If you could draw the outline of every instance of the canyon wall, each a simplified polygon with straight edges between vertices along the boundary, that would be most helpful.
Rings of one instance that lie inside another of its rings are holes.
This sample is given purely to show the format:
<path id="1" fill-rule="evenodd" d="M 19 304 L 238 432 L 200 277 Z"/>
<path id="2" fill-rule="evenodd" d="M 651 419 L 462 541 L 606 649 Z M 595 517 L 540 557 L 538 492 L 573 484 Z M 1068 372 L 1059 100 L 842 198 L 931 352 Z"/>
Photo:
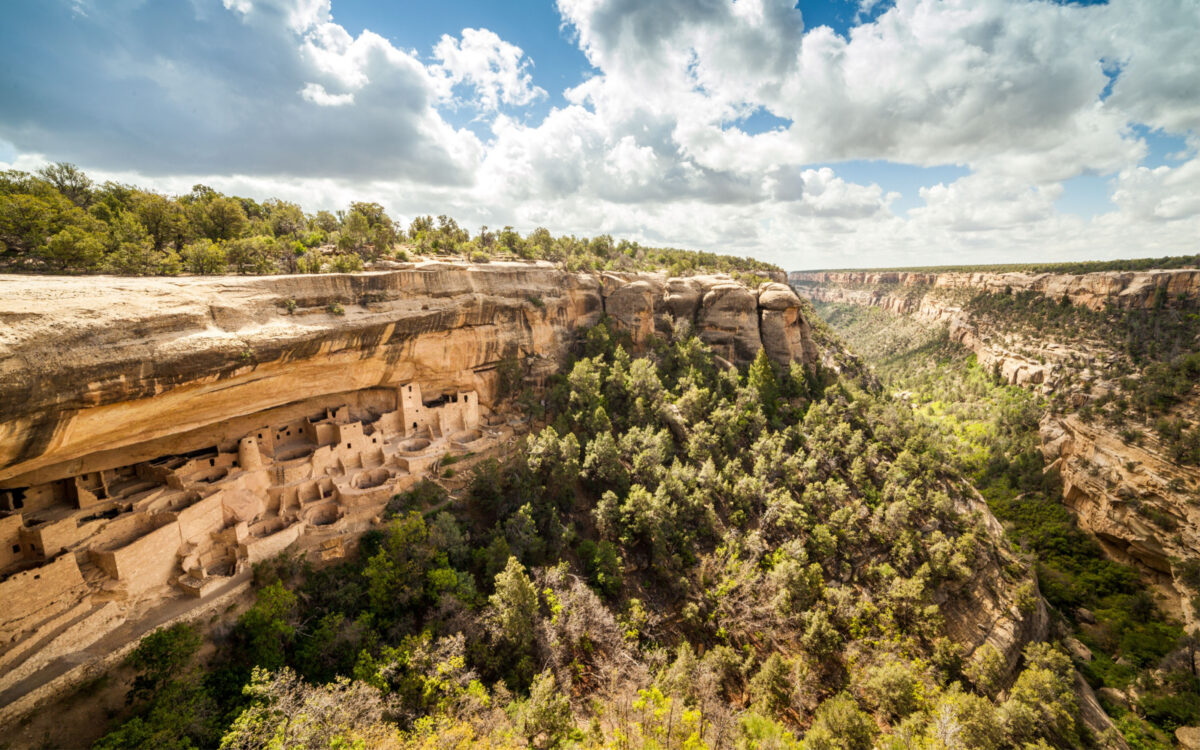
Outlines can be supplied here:
<path id="1" fill-rule="evenodd" d="M 1194 301 L 1200 298 L 1200 270 L 1181 269 L 1119 272 L 1098 272 L 1078 274 L 1009 272 L 958 272 L 936 273 L 924 272 L 830 271 L 789 273 L 789 282 L 798 287 L 813 285 L 820 287 L 867 287 L 884 286 L 971 290 L 996 293 L 1025 291 L 1038 293 L 1057 300 L 1067 297 L 1072 303 L 1098 310 L 1111 306 L 1121 309 L 1150 308 L 1158 304 L 1172 304 L 1181 300 Z"/>
<path id="2" fill-rule="evenodd" d="M 687 325 L 728 362 L 746 363 L 762 351 L 779 363 L 814 367 L 828 355 L 814 339 L 801 299 L 785 284 L 767 281 L 754 290 L 724 275 L 668 278 L 660 274 L 569 274 L 548 264 L 492 263 L 476 265 L 424 264 L 398 270 L 344 275 L 143 279 L 96 277 L 0 277 L 0 572 L 0 589 L 15 608 L 0 620 L 0 726 L 111 663 L 152 625 L 206 611 L 235 593 L 253 563 L 297 543 L 325 558 L 342 555 L 343 539 L 372 525 L 393 493 L 429 474 L 443 455 L 465 456 L 515 438 L 506 414 L 496 414 L 501 363 L 515 357 L 533 380 L 557 371 L 579 333 L 606 315 L 638 345 Z M 1021 610 L 1013 562 L 996 545 L 964 586 L 943 592 L 948 631 L 968 649 L 991 642 L 1014 670 L 1023 644 L 1044 637 L 1048 618 L 1039 598 L 1033 611 Z M 986 516 L 995 541 L 1002 532 L 978 497 L 962 511 Z"/>
<path id="3" fill-rule="evenodd" d="M 1001 333 L 982 329 L 959 304 L 936 293 L 935 288 L 947 289 L 929 284 L 927 294 L 919 287 L 881 286 L 872 288 L 846 287 L 836 283 L 820 284 L 807 283 L 794 286 L 799 295 L 812 301 L 878 307 L 897 315 L 907 315 L 930 324 L 946 324 L 949 338 L 975 353 L 981 365 L 996 372 L 1010 384 L 1033 387 L 1043 391 L 1050 391 L 1056 386 L 1071 360 L 1081 354 L 1073 348 L 1052 341 L 1020 340 L 1020 346 Z"/>
<path id="4" fill-rule="evenodd" d="M 973 319 L 950 290 L 998 293 L 1014 290 L 1032 291 L 1093 309 L 1153 309 L 1159 305 L 1195 305 L 1200 293 L 1200 270 L 1165 270 L 1123 273 L 1066 274 L 854 272 L 791 273 L 790 277 L 798 294 L 813 301 L 872 306 L 934 325 L 946 325 L 949 337 L 974 353 L 981 365 L 997 373 L 1005 382 L 1049 394 L 1063 392 L 1069 413 L 1044 415 L 1040 429 L 1043 455 L 1049 467 L 1062 473 L 1065 503 L 1075 514 L 1081 527 L 1091 531 L 1113 557 L 1139 565 L 1173 600 L 1175 612 L 1190 625 L 1200 620 L 1192 602 L 1197 592 L 1176 573 L 1179 562 L 1200 558 L 1200 468 L 1178 464 L 1167 457 L 1151 429 L 1119 429 L 1100 420 L 1085 421 L 1069 411 L 1117 387 L 1098 376 L 1092 362 L 1123 355 L 1099 345 L 1085 350 L 1042 336 L 1016 335 Z M 1198 404 L 1186 402 L 1176 413 L 1194 423 Z"/>
<path id="5" fill-rule="evenodd" d="M 212 445 L 214 432 L 239 417 L 315 398 L 416 381 L 427 390 L 477 391 L 490 406 L 498 380 L 495 367 L 509 354 L 523 358 L 537 376 L 557 369 L 576 330 L 594 324 L 606 310 L 640 342 L 684 318 L 723 356 L 736 362 L 752 358 L 763 345 L 776 360 L 816 362 L 816 351 L 796 298 L 784 284 L 769 283 L 754 291 L 722 275 L 669 280 L 658 274 L 598 276 L 563 272 L 547 264 L 494 263 L 477 265 L 428 264 L 397 271 L 333 275 L 143 279 L 96 277 L 3 277 L 0 285 L 0 488 L 25 486 Z"/>
<path id="6" fill-rule="evenodd" d="M 660 274 L 571 274 L 546 263 L 426 264 L 359 274 L 201 278 L 0 277 L 0 599 L 11 606 L 0 618 L 0 726 L 97 670 L 167 615 L 184 618 L 245 585 L 252 564 L 293 545 L 333 560 L 364 530 L 377 522 L 390 497 L 424 477 L 437 474 L 442 458 L 466 459 L 515 442 L 513 415 L 496 414 L 501 364 L 516 361 L 533 382 L 559 371 L 579 333 L 608 315 L 615 327 L 628 331 L 636 348 L 687 325 L 729 362 L 748 363 L 762 350 L 782 365 L 815 366 L 821 359 L 799 299 L 786 284 L 767 281 L 754 290 L 724 275 L 670 278 Z"/>

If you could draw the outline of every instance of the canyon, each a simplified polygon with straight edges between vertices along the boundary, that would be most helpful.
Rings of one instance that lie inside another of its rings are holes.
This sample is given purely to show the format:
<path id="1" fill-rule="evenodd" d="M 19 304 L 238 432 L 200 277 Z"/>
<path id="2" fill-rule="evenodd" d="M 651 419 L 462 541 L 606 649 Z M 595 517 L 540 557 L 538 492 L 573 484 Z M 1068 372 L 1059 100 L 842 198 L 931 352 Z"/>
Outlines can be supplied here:
<path id="1" fill-rule="evenodd" d="M 480 264 L 423 263 L 358 274 L 206 278 L 0 277 L 0 602 L 0 725 L 112 666 L 150 628 L 183 618 L 212 615 L 247 585 L 252 565 L 290 547 L 323 561 L 343 557 L 363 531 L 377 524 L 390 498 L 422 478 L 440 476 L 441 466 L 510 445 L 526 420 L 503 404 L 502 367 L 516 367 L 527 382 L 538 383 L 561 368 L 579 332 L 606 317 L 638 347 L 687 324 L 728 363 L 748 363 L 762 349 L 777 363 L 815 366 L 821 355 L 798 298 L 786 284 L 765 280 L 754 289 L 723 275 L 668 278 L 661 274 L 568 274 L 546 262 Z"/>
<path id="2" fill-rule="evenodd" d="M 1111 307 L 1122 309 L 1148 308 L 1166 302 L 1193 301 L 1200 297 L 1200 269 L 1128 271 L 1105 271 L 1079 274 L 1061 273 L 995 272 L 849 271 L 790 272 L 789 283 L 819 296 L 840 296 L 847 301 L 851 298 L 865 302 L 875 296 L 882 299 L 896 296 L 893 291 L 912 287 L 927 287 L 937 290 L 964 290 L 972 292 L 1033 292 L 1058 300 L 1066 297 L 1071 303 L 1099 311 Z"/>
<path id="3" fill-rule="evenodd" d="M 971 351 L 982 366 L 1009 384 L 1021 386 L 1058 400 L 1060 407 L 1046 410 L 1039 427 L 1047 471 L 1056 470 L 1063 476 L 1063 501 L 1113 558 L 1136 564 L 1171 600 L 1170 610 L 1190 627 L 1197 622 L 1194 582 L 1181 573 L 1181 565 L 1200 558 L 1200 468 L 1173 460 L 1159 438 L 1146 426 L 1083 418 L 1080 410 L 1107 394 L 1120 393 L 1119 379 L 1107 371 L 1117 364 L 1128 367 L 1134 384 L 1141 375 L 1117 343 L 1082 330 L 1072 341 L 1028 328 L 1021 330 L 973 313 L 969 302 L 981 295 L 1032 295 L 1094 311 L 1143 311 L 1174 310 L 1189 316 L 1200 300 L 1200 270 L 1183 269 L 1075 274 L 967 272 L 944 273 L 847 271 L 829 272 L 793 272 L 788 279 L 798 294 L 812 301 L 874 307 L 933 326 L 945 326 L 949 339 Z M 1200 399 L 1194 391 L 1172 410 L 1172 415 L 1194 426 L 1200 419 Z"/>

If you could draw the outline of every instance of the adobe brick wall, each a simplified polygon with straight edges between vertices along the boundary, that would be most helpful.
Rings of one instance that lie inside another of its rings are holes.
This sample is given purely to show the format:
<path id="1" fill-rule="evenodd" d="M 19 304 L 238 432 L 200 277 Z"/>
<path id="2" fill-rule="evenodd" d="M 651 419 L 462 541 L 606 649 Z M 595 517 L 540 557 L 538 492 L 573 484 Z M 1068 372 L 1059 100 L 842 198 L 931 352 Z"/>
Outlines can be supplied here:
<path id="1" fill-rule="evenodd" d="M 124 547 L 111 552 L 118 580 L 125 584 L 129 593 L 136 593 L 168 583 L 176 571 L 179 551 L 182 541 L 179 524 L 172 522 L 149 533 Z"/>
<path id="2" fill-rule="evenodd" d="M 28 625 L 48 619 L 75 604 L 82 596 L 84 583 L 74 556 L 67 554 L 35 569 L 15 574 L 0 584 L 0 643 L 7 643 Z M 37 622 L 25 622 L 35 617 Z"/>

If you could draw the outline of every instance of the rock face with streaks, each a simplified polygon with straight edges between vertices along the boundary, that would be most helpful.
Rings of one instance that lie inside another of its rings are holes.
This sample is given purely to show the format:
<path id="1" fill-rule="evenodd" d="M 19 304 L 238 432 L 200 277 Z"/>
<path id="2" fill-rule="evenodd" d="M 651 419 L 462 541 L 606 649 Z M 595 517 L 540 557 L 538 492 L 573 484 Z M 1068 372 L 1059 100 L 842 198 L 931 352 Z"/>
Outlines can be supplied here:
<path id="1" fill-rule="evenodd" d="M 429 264 L 400 271 L 339 275 L 154 279 L 11 277 L 0 282 L 0 488 L 27 485 L 106 466 L 113 452 L 146 460 L 168 440 L 170 453 L 202 448 L 209 438 L 192 433 L 225 420 L 316 397 L 417 381 L 427 390 L 478 391 L 485 407 L 491 404 L 497 383 L 496 366 L 506 356 L 516 355 L 544 373 L 558 368 L 577 330 L 595 324 L 606 311 L 640 343 L 653 334 L 666 334 L 675 320 L 688 319 L 704 340 L 730 361 L 749 361 L 763 345 L 778 362 L 816 363 L 817 353 L 795 295 L 780 283 L 765 283 L 761 311 L 758 292 L 722 275 L 669 280 L 661 275 L 604 275 L 565 273 L 545 264 L 494 263 L 478 265 Z"/>
<path id="2" fill-rule="evenodd" d="M 991 293 L 1019 290 L 1032 291 L 1094 309 L 1148 309 L 1179 304 L 1195 305 L 1200 292 L 1200 270 L 1164 270 L 1131 273 L 1039 274 L 860 272 L 792 273 L 790 278 L 798 294 L 811 300 L 873 306 L 935 325 L 946 324 L 949 337 L 975 353 L 980 363 L 998 374 L 1006 382 L 1050 394 L 1065 389 L 1068 404 L 1077 407 L 1113 387 L 1082 368 L 1095 359 L 1120 355 L 1102 348 L 1085 351 L 1027 335 L 1013 336 L 993 325 L 984 328 L 943 290 L 962 289 Z M 1200 515 L 1195 506 L 1200 493 L 1200 468 L 1172 462 L 1151 430 L 1138 430 L 1135 440 L 1101 420 L 1087 422 L 1074 415 L 1047 415 L 1040 424 L 1042 451 L 1047 465 L 1062 474 L 1065 504 L 1074 512 L 1081 527 L 1093 532 L 1112 556 L 1138 565 L 1174 599 L 1177 613 L 1190 625 L 1198 619 L 1191 603 L 1197 592 L 1177 576 L 1173 562 L 1200 558 Z M 1193 397 L 1176 406 L 1175 415 L 1194 425 L 1200 417 L 1200 406 Z"/>
<path id="3" fill-rule="evenodd" d="M 1175 576 L 1172 561 L 1200 558 L 1200 512 L 1193 499 L 1200 494 L 1200 470 L 1168 461 L 1151 442 L 1134 446 L 1101 424 L 1086 422 L 1075 415 L 1047 416 L 1041 422 L 1042 452 L 1050 468 L 1057 469 L 1063 477 L 1063 501 L 1075 513 L 1081 526 L 1092 531 L 1114 557 L 1139 564 L 1155 574 L 1161 584 L 1175 588 L 1181 602 L 1188 602 L 1197 593 Z M 1180 611 L 1191 622 L 1196 614 L 1186 605 Z"/>
<path id="4" fill-rule="evenodd" d="M 972 290 L 989 292 L 1024 291 L 1036 292 L 1057 300 L 1066 297 L 1074 304 L 1100 310 L 1110 306 L 1122 309 L 1150 308 L 1158 304 L 1169 304 L 1182 300 L 1193 301 L 1200 298 L 1200 270 L 1180 269 L 1119 272 L 1106 271 L 1081 274 L 961 272 L 941 273 L 915 272 L 872 272 L 868 271 L 794 272 L 789 275 L 789 283 L 800 286 L 814 285 L 824 288 L 873 286 L 922 287 Z"/>
<path id="5" fill-rule="evenodd" d="M 731 361 L 747 361 L 754 358 L 762 347 L 772 359 L 783 365 L 795 360 L 812 367 L 819 361 L 819 354 L 808 323 L 801 314 L 801 300 L 787 285 L 776 282 L 763 283 L 756 291 L 724 275 L 675 278 L 606 274 L 604 278 L 605 311 L 640 343 L 652 335 L 668 336 L 676 324 L 684 321 L 721 356 Z"/>
<path id="6" fill-rule="evenodd" d="M 444 455 L 463 456 L 511 441 L 514 432 L 496 412 L 500 364 L 515 357 L 533 380 L 559 370 L 580 332 L 608 316 L 640 346 L 684 320 L 726 360 L 747 364 L 762 348 L 781 365 L 816 365 L 820 356 L 798 298 L 786 285 L 767 281 L 754 290 L 725 275 L 671 279 L 659 274 L 602 275 L 564 272 L 547 263 L 426 264 L 388 271 L 337 275 L 186 278 L 0 277 L 0 602 L 0 725 L 52 692 L 53 681 L 79 677 L 100 657 L 77 658 L 80 650 L 112 638 L 188 597 L 206 601 L 243 581 L 251 564 L 293 545 L 318 545 L 321 558 L 342 554 L 341 537 L 370 527 L 394 493 L 430 474 Z"/>

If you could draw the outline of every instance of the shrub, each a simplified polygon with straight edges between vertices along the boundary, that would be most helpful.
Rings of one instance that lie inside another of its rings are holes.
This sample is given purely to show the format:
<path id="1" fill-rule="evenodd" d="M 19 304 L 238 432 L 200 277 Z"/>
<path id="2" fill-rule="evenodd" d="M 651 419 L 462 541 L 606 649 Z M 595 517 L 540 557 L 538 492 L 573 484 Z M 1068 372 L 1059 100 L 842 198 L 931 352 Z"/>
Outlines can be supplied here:
<path id="1" fill-rule="evenodd" d="M 806 750 L 870 750 L 876 729 L 875 722 L 863 711 L 849 694 L 843 692 L 825 701 L 817 710 L 813 723 L 804 739 Z"/>

